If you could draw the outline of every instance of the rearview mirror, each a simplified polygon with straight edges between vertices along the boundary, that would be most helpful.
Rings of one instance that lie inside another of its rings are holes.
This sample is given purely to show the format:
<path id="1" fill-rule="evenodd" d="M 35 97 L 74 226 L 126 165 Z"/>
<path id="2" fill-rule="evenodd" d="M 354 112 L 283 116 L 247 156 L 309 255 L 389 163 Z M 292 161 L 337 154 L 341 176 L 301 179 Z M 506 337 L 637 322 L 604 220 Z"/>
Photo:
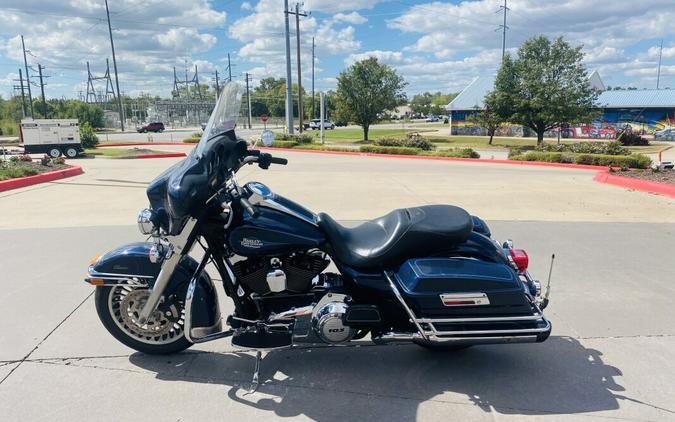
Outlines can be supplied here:
<path id="1" fill-rule="evenodd" d="M 262 132 L 261 136 L 261 140 L 264 146 L 268 147 L 273 145 L 275 138 L 275 136 L 273 132 L 269 130 L 266 130 Z"/>

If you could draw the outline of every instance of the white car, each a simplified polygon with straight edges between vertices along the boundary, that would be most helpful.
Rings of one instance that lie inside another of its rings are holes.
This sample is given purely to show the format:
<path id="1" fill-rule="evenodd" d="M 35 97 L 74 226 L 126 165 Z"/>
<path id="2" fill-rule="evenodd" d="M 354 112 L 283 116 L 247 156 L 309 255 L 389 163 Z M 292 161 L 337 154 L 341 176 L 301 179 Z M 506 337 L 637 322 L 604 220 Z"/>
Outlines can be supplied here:
<path id="1" fill-rule="evenodd" d="M 309 124 L 309 128 L 313 130 L 319 130 L 321 126 L 321 120 L 319 119 L 313 119 Z M 323 125 L 324 129 L 335 129 L 335 124 L 329 120 L 324 120 Z"/>

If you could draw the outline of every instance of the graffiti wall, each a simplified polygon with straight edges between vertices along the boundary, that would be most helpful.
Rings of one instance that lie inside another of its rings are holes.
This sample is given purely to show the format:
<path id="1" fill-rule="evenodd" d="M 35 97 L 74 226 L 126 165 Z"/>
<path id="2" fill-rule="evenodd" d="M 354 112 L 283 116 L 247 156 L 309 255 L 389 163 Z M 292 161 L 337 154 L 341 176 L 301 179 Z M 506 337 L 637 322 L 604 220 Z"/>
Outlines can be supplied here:
<path id="1" fill-rule="evenodd" d="M 658 109 L 605 109 L 599 119 L 588 124 L 570 125 L 563 125 L 560 129 L 560 137 L 569 138 L 615 139 L 618 131 L 628 126 L 635 132 L 643 134 L 652 134 L 656 131 L 675 126 L 675 108 L 662 108 Z M 473 111 L 452 111 L 452 121 L 451 134 L 456 135 L 474 135 L 483 136 L 487 134 L 485 129 L 474 124 L 470 117 Z M 535 136 L 533 131 L 518 125 L 507 124 L 498 129 L 496 136 Z M 558 128 L 545 132 L 546 137 L 558 137 Z"/>

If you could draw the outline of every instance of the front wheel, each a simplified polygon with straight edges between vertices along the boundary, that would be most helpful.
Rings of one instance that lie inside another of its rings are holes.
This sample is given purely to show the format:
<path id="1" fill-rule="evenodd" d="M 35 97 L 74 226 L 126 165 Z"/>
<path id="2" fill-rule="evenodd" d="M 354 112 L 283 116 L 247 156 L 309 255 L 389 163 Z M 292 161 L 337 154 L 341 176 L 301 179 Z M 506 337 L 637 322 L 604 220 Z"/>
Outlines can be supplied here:
<path id="1" fill-rule="evenodd" d="M 157 309 L 146 324 L 138 324 L 138 317 L 150 294 L 150 290 L 145 288 L 136 288 L 125 285 L 117 286 L 97 286 L 95 294 L 95 304 L 98 315 L 105 328 L 119 341 L 129 347 L 143 353 L 150 354 L 167 354 L 179 352 L 186 349 L 192 345 L 185 337 L 184 332 L 185 314 L 183 298 L 179 298 L 174 295 L 168 297 Z"/>
<path id="2" fill-rule="evenodd" d="M 49 149 L 48 154 L 51 158 L 57 158 L 61 156 L 61 152 L 59 148 L 54 147 Z"/>

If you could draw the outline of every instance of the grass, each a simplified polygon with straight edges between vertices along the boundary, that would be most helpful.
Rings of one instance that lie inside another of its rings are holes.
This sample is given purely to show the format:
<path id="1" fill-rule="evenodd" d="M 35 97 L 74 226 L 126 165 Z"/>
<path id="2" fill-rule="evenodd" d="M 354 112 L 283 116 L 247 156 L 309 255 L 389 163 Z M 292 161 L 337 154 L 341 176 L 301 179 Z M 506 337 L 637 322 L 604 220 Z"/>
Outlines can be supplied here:
<path id="1" fill-rule="evenodd" d="M 331 143 L 363 143 L 363 132 L 361 128 L 344 128 L 346 129 L 330 130 L 325 130 L 324 133 L 326 142 Z M 372 140 L 384 137 L 401 137 L 410 132 L 425 132 L 422 130 L 415 130 L 407 128 L 405 129 L 401 128 L 383 129 L 374 128 L 369 130 L 369 140 Z M 306 133 L 314 134 L 318 140 L 320 136 L 320 131 L 306 131 Z"/>
<path id="2" fill-rule="evenodd" d="M 93 149 L 85 149 L 85 154 L 89 155 L 100 156 L 108 158 L 127 158 L 136 156 L 139 152 L 143 154 L 158 154 L 167 153 L 164 151 L 160 151 L 145 149 L 142 150 L 142 152 L 135 148 L 97 148 Z"/>
<path id="3" fill-rule="evenodd" d="M 22 177 L 30 176 L 38 174 L 38 171 L 34 169 L 22 167 L 10 167 L 6 168 L 0 168 L 0 181 L 5 180 Z"/>

